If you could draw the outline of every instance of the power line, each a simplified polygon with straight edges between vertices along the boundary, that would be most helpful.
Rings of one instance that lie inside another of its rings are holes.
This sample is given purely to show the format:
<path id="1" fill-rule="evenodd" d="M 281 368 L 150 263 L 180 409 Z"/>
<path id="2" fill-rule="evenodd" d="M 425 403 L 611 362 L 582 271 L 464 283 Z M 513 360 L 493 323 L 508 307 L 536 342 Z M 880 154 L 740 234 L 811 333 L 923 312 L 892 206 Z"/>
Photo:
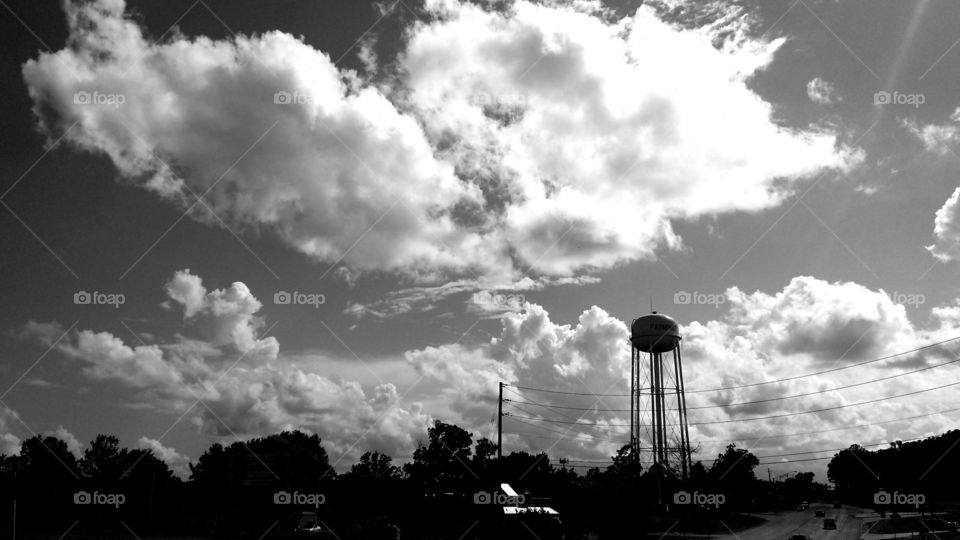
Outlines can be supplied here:
<path id="1" fill-rule="evenodd" d="M 699 393 L 712 392 L 743 388 L 765 385 L 788 381 L 835 372 L 882 361 L 913 353 L 930 348 L 939 346 L 952 341 L 960 340 L 960 336 L 956 336 L 951 338 L 905 351 L 878 358 L 827 370 L 770 381 L 719 388 L 698 390 L 687 390 L 686 393 Z"/>
<path id="2" fill-rule="evenodd" d="M 767 462 L 762 462 L 758 463 L 758 466 L 767 465 L 776 465 L 788 463 L 802 462 L 817 461 L 828 459 L 832 459 L 832 456 L 828 456 L 824 457 L 808 458 L 798 459 L 786 460 Z"/>
<path id="3" fill-rule="evenodd" d="M 902 394 L 842 405 L 836 406 L 784 414 L 715 421 L 700 422 L 688 423 L 692 426 L 724 424 L 788 417 L 842 409 L 857 406 L 885 401 L 919 394 L 953 386 L 960 385 L 960 381 L 955 382 Z M 602 426 L 607 427 L 620 427 L 627 426 L 630 424 L 621 424 L 586 422 L 573 422 L 533 417 L 521 417 L 518 418 L 562 424 L 570 424 Z M 673 426 L 679 424 L 667 424 Z M 522 411 L 530 414 L 529 411 Z"/>
<path id="4" fill-rule="evenodd" d="M 549 390 L 508 384 L 507 386 L 511 386 L 515 388 L 546 393 L 556 394 L 585 396 L 598 397 L 630 397 L 630 394 L 620 394 L 598 393 L 583 393 L 563 391 Z"/>
<path id="5" fill-rule="evenodd" d="M 874 422 L 821 430 L 772 435 L 765 435 L 758 439 L 766 439 L 785 438 L 804 435 L 822 434 L 823 433 L 868 427 L 872 426 L 907 421 L 942 414 L 960 411 L 960 407 L 951 408 L 913 416 Z M 711 443 L 722 443 L 739 442 L 744 440 L 751 439 L 751 437 L 742 437 L 737 439 L 721 440 L 705 440 L 696 442 Z"/>
<path id="6" fill-rule="evenodd" d="M 823 449 L 789 453 L 769 455 L 760 455 L 754 456 L 758 459 L 767 459 L 783 457 L 790 457 L 799 455 L 812 454 L 826 452 L 839 452 L 847 450 L 849 448 L 838 448 L 834 449 Z M 615 462 L 612 460 L 583 460 L 564 458 L 551 458 L 550 461 L 556 462 L 565 461 L 568 463 L 577 463 L 604 464 L 611 465 Z M 859 445 L 860 447 L 869 448 L 891 444 L 891 441 Z M 910 442 L 925 439 L 922 437 L 900 441 L 902 442 Z M 816 458 L 809 458 L 809 460 L 818 459 L 830 459 L 834 456 L 827 456 Z M 803 460 L 788 460 L 791 461 L 805 461 Z"/>
<path id="7" fill-rule="evenodd" d="M 533 405 L 545 408 L 552 409 L 574 410 L 581 411 L 610 412 L 629 412 L 631 409 L 605 409 L 593 407 L 586 408 L 582 407 L 575 407 L 563 406 L 549 405 L 528 400 L 524 401 L 518 401 L 506 398 L 504 398 L 504 401 L 516 404 L 520 404 Z"/>
<path id="8" fill-rule="evenodd" d="M 888 380 L 904 376 L 909 375 L 943 366 L 960 362 L 960 356 L 958 358 L 942 363 L 876 379 L 815 391 L 773 398 L 741 402 L 736 402 L 718 405 L 686 407 L 688 410 L 695 409 L 706 409 L 764 403 L 819 394 L 851 388 Z"/>
<path id="9" fill-rule="evenodd" d="M 766 439 L 787 438 L 796 436 L 811 435 L 850 430 L 892 423 L 902 422 L 924 418 L 932 416 L 960 411 L 960 406 L 927 413 L 905 417 L 841 427 L 812 431 L 765 435 L 759 439 Z M 571 432 L 565 432 L 550 429 L 544 426 L 525 421 L 515 416 L 506 416 L 513 420 L 536 428 L 568 437 Z M 585 436 L 591 439 L 599 441 L 622 442 L 618 439 L 589 434 L 577 431 L 572 433 Z M 695 441 L 699 443 L 715 443 L 719 444 L 743 441 L 752 437 L 742 437 L 737 439 L 717 440 L 707 440 Z M 525 434 L 519 434 L 530 437 L 542 438 L 535 435 Z M 819 451 L 839 451 L 845 449 L 829 449 Z M 541 437 L 555 441 L 555 437 Z M 764 456 L 767 457 L 781 457 L 787 454 L 776 456 Z M 875 445 L 860 445 L 868 448 Z M 797 455 L 814 452 L 802 452 Z"/>
<path id="10" fill-rule="evenodd" d="M 556 430 L 552 430 L 543 426 L 524 421 L 513 415 L 505 414 L 503 418 L 509 418 L 513 420 L 536 428 L 566 436 L 570 436 L 571 432 L 563 432 Z M 572 433 L 579 435 L 583 435 L 600 441 L 619 442 L 623 442 L 618 439 L 589 434 L 577 431 Z"/>
<path id="11" fill-rule="evenodd" d="M 953 386 L 960 385 L 959 381 L 938 386 L 897 395 L 854 403 L 824 408 L 785 414 L 718 421 L 691 423 L 688 425 L 711 425 L 759 420 L 795 416 L 841 409 L 856 406 L 885 401 L 932 391 Z"/>
<path id="12" fill-rule="evenodd" d="M 700 406 L 688 406 L 687 410 L 699 410 L 721 408 L 772 402 L 820 394 L 852 388 L 889 380 L 960 362 L 960 356 L 956 359 L 921 368 L 875 379 L 803 393 L 757 400 Z M 525 401 L 517 401 L 505 398 L 504 401 L 515 403 L 534 405 L 545 408 L 581 411 L 610 412 L 629 412 L 631 409 L 618 409 L 591 407 L 577 407 L 550 405 L 530 400 L 525 397 Z M 520 394 L 514 391 L 516 395 Z"/>
<path id="13" fill-rule="evenodd" d="M 706 389 L 692 390 L 685 390 L 686 394 L 715 392 L 752 387 L 778 383 L 831 373 L 882 361 L 914 353 L 955 341 L 960 339 L 960 335 L 951 338 L 912 349 L 873 359 L 826 370 L 799 375 L 775 380 L 739 385 Z M 551 390 L 516 385 L 506 384 L 515 388 L 546 393 L 569 395 L 591 396 L 598 397 L 630 397 L 630 394 L 609 394 L 587 393 Z"/>
<path id="14" fill-rule="evenodd" d="M 609 424 L 585 422 L 573 421 L 565 421 L 541 418 L 524 416 L 519 416 L 508 413 L 504 413 L 504 416 L 518 418 L 523 418 L 529 420 L 541 421 L 560 424 L 570 424 L 594 426 L 613 427 L 626 427 L 631 424 Z M 641 426 L 649 427 L 649 424 L 642 424 Z"/>

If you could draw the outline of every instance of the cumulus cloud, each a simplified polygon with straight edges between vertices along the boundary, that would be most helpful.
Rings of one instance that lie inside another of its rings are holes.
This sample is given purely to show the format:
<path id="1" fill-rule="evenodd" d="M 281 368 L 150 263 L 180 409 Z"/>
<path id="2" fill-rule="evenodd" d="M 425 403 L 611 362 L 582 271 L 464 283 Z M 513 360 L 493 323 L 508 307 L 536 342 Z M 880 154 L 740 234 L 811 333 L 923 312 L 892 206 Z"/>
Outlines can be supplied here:
<path id="1" fill-rule="evenodd" d="M 934 309 L 935 324 L 927 329 L 915 328 L 889 294 L 853 283 L 832 283 L 809 277 L 796 277 L 780 291 L 746 293 L 735 288 L 727 290 L 727 310 L 714 320 L 693 322 L 683 327 L 683 355 L 690 408 L 692 438 L 706 460 L 733 440 L 759 454 L 773 454 L 786 448 L 841 448 L 853 441 L 867 442 L 925 435 L 948 429 L 953 421 L 935 414 L 904 427 L 905 423 L 889 423 L 850 430 L 850 426 L 931 413 L 943 408 L 944 390 L 860 407 L 845 407 L 823 412 L 744 422 L 735 421 L 758 416 L 785 415 L 835 407 L 942 385 L 946 366 L 838 391 L 822 391 L 943 363 L 954 358 L 945 348 L 934 348 L 848 369 L 850 365 L 905 351 L 929 342 L 957 335 L 960 325 L 960 307 L 953 305 Z M 513 416 L 503 421 L 509 446 L 544 448 L 543 437 L 557 443 L 550 452 L 556 457 L 569 456 L 581 459 L 606 459 L 628 438 L 627 398 L 592 394 L 628 394 L 629 353 L 627 325 L 595 306 L 584 312 L 575 326 L 556 324 L 541 307 L 527 302 L 521 312 L 504 314 L 501 333 L 487 343 L 474 346 L 453 344 L 407 352 L 408 361 L 431 383 L 444 390 L 450 409 L 479 431 L 490 430 L 490 410 L 497 402 L 491 395 L 498 381 L 540 389 L 580 392 L 585 396 L 559 395 L 507 387 L 505 409 Z M 812 377 L 790 378 L 827 369 L 835 371 Z M 783 401 L 783 395 L 813 394 Z M 569 422 L 593 423 L 597 426 L 577 426 Z M 547 409 L 541 404 L 575 409 Z M 809 433 L 801 438 L 779 435 Z M 835 428 L 832 432 L 810 434 Z"/>
<path id="2" fill-rule="evenodd" d="M 87 377 L 101 382 L 119 384 L 135 393 L 135 401 L 165 411 L 185 413 L 202 433 L 223 437 L 264 435 L 295 427 L 319 434 L 335 456 L 361 448 L 381 451 L 394 455 L 410 454 L 432 420 L 417 403 L 402 403 L 395 385 L 381 382 L 367 392 L 357 381 L 340 380 L 302 369 L 280 354 L 276 338 L 256 336 L 263 323 L 255 315 L 262 305 L 240 281 L 225 289 L 207 290 L 200 277 L 185 270 L 176 272 L 166 287 L 172 305 L 184 311 L 186 329 L 195 336 L 178 335 L 166 343 L 129 345 L 113 334 L 85 329 L 72 332 L 57 347 L 70 360 L 79 363 Z M 175 463 L 177 454 L 142 438 L 141 443 L 158 451 L 158 456 Z M 192 407 L 199 398 L 205 406 Z M 353 446 L 361 438 L 364 444 Z"/>
<path id="3" fill-rule="evenodd" d="M 255 315 L 263 305 L 252 294 L 244 283 L 236 282 L 226 289 L 209 291 L 203 286 L 201 278 L 192 274 L 188 269 L 176 273 L 166 287 L 169 297 L 183 306 L 185 319 L 192 319 L 191 323 L 202 330 L 202 334 L 206 341 L 214 346 L 231 345 L 246 357 L 271 359 L 276 358 L 279 346 L 277 340 L 272 337 L 257 339 L 256 335 L 263 325 L 263 320 Z"/>
<path id="4" fill-rule="evenodd" d="M 735 33 L 736 20 L 703 30 L 668 25 L 646 8 L 612 23 L 596 2 L 532 4 L 521 0 L 498 12 L 453 0 L 428 3 L 429 21 L 410 26 L 408 45 L 400 53 L 398 76 L 382 90 L 335 66 L 328 55 L 281 31 L 221 40 L 175 34 L 158 44 L 146 39 L 140 26 L 125 15 L 122 0 L 65 1 L 69 31 L 68 46 L 26 62 L 22 72 L 41 128 L 51 139 L 63 133 L 78 148 L 108 156 L 125 179 L 191 211 L 195 219 L 269 232 L 315 260 L 343 263 L 360 271 L 389 270 L 428 280 L 493 276 L 502 281 L 517 280 L 521 270 L 555 276 L 569 276 L 651 255 L 655 249 L 681 246 L 670 221 L 724 212 L 753 211 L 776 205 L 791 192 L 793 182 L 827 167 L 847 167 L 858 154 L 837 145 L 834 133 L 789 131 L 771 122 L 771 107 L 747 88 L 746 79 L 769 63 L 782 41 L 766 42 L 741 37 L 716 48 L 717 33 Z M 180 296 L 184 306 L 199 306 L 200 296 Z"/>
<path id="5" fill-rule="evenodd" d="M 56 437 L 66 443 L 68 451 L 78 459 L 82 457 L 84 445 L 77 439 L 75 435 L 63 426 L 62 425 L 53 430 L 45 433 L 44 435 Z"/>
<path id="6" fill-rule="evenodd" d="M 850 362 L 888 353 L 905 343 L 912 343 L 915 337 L 904 306 L 897 304 L 883 291 L 873 291 L 853 282 L 830 283 L 810 277 L 795 277 L 784 290 L 774 295 L 758 292 L 746 294 L 735 288 L 729 290 L 726 295 L 731 305 L 729 318 L 735 319 L 738 330 L 750 329 L 746 335 L 756 347 L 775 351 L 785 355 L 808 355 L 812 360 L 831 361 L 843 358 Z"/>
<path id="7" fill-rule="evenodd" d="M 476 189 L 455 178 L 452 165 L 437 160 L 415 119 L 398 111 L 377 89 L 360 85 L 353 72 L 337 70 L 329 56 L 280 31 L 222 41 L 176 35 L 165 43 L 151 44 L 137 24 L 124 16 L 124 1 L 64 2 L 70 29 L 69 47 L 27 62 L 22 71 L 43 130 L 52 135 L 77 122 L 66 138 L 82 149 L 106 154 L 129 180 L 187 207 L 195 203 L 194 194 L 205 194 L 194 217 L 216 223 L 206 207 L 228 222 L 271 231 L 302 252 L 321 260 L 344 260 L 360 268 L 415 269 L 420 265 L 460 267 L 476 260 L 465 251 L 452 252 L 461 240 L 448 212 L 452 205 L 476 199 Z"/>
<path id="8" fill-rule="evenodd" d="M 0 455 L 15 455 L 19 454 L 22 440 L 25 431 L 17 413 L 13 410 L 5 407 L 0 409 Z"/>
<path id="9" fill-rule="evenodd" d="M 960 188 L 959 186 L 936 213 L 934 223 L 934 231 L 935 243 L 925 248 L 937 259 L 944 262 L 954 261 L 960 259 Z"/>
<path id="10" fill-rule="evenodd" d="M 189 478 L 190 473 L 189 468 L 189 458 L 177 452 L 174 448 L 165 446 L 158 440 L 149 438 L 144 436 L 139 438 L 137 442 L 137 447 L 141 449 L 152 451 L 156 457 L 168 465 L 173 473 L 180 478 L 185 480 Z"/>
<path id="11" fill-rule="evenodd" d="M 671 219 L 739 210 L 757 210 L 777 204 L 786 193 L 774 187 L 776 179 L 796 179 L 823 167 L 843 166 L 852 154 L 835 148 L 835 137 L 825 133 L 798 133 L 779 128 L 770 121 L 770 106 L 746 88 L 745 80 L 768 63 L 781 42 L 744 41 L 718 51 L 706 33 L 679 30 L 644 10 L 613 25 L 574 8 L 515 2 L 508 13 L 490 12 L 471 4 L 445 5 L 444 16 L 436 23 L 417 28 L 402 59 L 411 100 L 433 139 L 443 141 L 443 156 L 461 165 L 459 170 L 479 180 L 490 212 L 476 218 L 487 226 L 504 225 L 518 256 L 537 271 L 561 275 L 579 267 L 606 267 L 623 260 L 649 256 L 657 246 L 677 247 L 681 240 L 672 232 Z M 669 50 L 671 54 L 649 54 L 655 50 Z"/>
<path id="12" fill-rule="evenodd" d="M 550 449 L 551 456 L 605 460 L 628 439 L 629 348 L 627 324 L 596 305 L 584 310 L 573 324 L 558 323 L 542 306 L 526 301 L 500 314 L 498 334 L 472 345 L 459 341 L 407 351 L 400 360 L 363 365 L 373 376 L 360 383 L 356 364 L 343 371 L 340 363 L 305 353 L 263 356 L 252 362 L 245 359 L 233 340 L 208 341 L 180 336 L 164 344 L 131 346 L 106 332 L 72 331 L 57 348 L 94 380 L 122 385 L 151 407 L 184 414 L 198 397 L 205 403 L 188 417 L 204 433 L 218 437 L 253 436 L 296 428 L 318 433 L 334 456 L 375 449 L 396 456 L 409 455 L 434 418 L 456 423 L 484 436 L 495 437 L 498 382 L 506 382 L 505 446 L 509 449 Z M 775 292 L 727 290 L 725 308 L 715 319 L 684 324 L 682 347 L 693 437 L 704 460 L 733 440 L 762 455 L 793 448 L 835 448 L 849 444 L 931 434 L 949 428 L 951 421 L 933 412 L 950 407 L 941 390 L 854 408 L 843 405 L 942 386 L 951 352 L 941 346 L 888 358 L 884 357 L 960 334 L 960 301 L 933 307 L 930 327 L 914 327 L 897 297 L 850 282 L 830 282 L 800 275 Z M 235 306 L 259 305 L 241 282 L 223 290 L 209 291 L 187 271 L 180 271 L 167 284 L 190 283 L 189 290 L 168 286 L 171 304 L 193 315 L 185 318 L 186 329 L 194 332 L 202 314 L 240 325 Z M 145 439 L 140 441 L 170 463 L 184 463 L 177 453 Z M 839 406 L 819 413 L 749 421 L 744 418 L 790 414 Z M 929 415 L 909 425 L 877 422 L 918 415 Z M 585 395 L 552 394 L 517 387 L 578 392 Z M 779 435 L 834 430 L 800 437 Z M 15 434 L 4 439 L 9 446 L 20 442 Z M 231 309 L 213 308 L 226 298 Z M 409 396 L 396 386 L 409 383 Z M 925 368 L 895 379 L 886 377 Z M 847 427 L 875 423 L 852 431 Z M 796 377 L 825 370 L 823 375 Z"/>
<path id="13" fill-rule="evenodd" d="M 815 103 L 824 104 L 832 104 L 842 100 L 841 99 L 834 86 L 820 77 L 816 77 L 807 83 L 806 89 L 809 99 Z"/>

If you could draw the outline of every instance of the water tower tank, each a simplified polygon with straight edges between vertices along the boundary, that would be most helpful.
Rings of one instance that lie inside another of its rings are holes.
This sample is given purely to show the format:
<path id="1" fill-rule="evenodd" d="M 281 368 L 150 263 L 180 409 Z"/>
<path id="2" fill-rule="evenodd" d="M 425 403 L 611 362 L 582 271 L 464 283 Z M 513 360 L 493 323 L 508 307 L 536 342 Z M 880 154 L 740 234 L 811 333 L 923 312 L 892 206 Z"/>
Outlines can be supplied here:
<path id="1" fill-rule="evenodd" d="M 631 326 L 631 341 L 634 347 L 643 352 L 661 353 L 673 350 L 678 346 L 681 338 L 678 323 L 674 320 L 667 316 L 654 312 L 634 320 Z"/>

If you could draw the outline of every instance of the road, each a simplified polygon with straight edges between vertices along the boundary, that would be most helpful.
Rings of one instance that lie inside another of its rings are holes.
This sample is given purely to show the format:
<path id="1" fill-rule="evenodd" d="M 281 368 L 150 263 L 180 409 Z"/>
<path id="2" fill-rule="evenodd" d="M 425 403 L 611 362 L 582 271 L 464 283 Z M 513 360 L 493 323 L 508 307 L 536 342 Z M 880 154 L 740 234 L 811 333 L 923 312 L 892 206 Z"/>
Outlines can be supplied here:
<path id="1" fill-rule="evenodd" d="M 855 540 L 859 538 L 859 520 L 853 516 L 863 509 L 844 505 L 841 509 L 834 509 L 831 504 L 813 503 L 807 511 L 789 511 L 783 512 L 778 515 L 763 515 L 767 522 L 759 526 L 730 535 L 717 537 L 718 540 L 787 540 L 792 534 L 805 534 L 816 540 Z M 816 510 L 824 510 L 826 518 L 834 518 L 837 522 L 837 530 L 823 530 L 822 525 L 825 518 L 818 518 L 814 516 Z"/>

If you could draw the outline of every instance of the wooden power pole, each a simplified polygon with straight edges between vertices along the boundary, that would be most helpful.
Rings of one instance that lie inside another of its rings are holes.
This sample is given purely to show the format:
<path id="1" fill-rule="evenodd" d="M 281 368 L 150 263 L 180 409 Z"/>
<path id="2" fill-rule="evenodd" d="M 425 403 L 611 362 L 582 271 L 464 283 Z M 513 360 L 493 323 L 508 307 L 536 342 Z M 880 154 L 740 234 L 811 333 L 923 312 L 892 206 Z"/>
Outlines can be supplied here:
<path id="1" fill-rule="evenodd" d="M 504 383 L 500 382 L 499 385 L 498 412 L 498 424 L 497 422 L 498 436 L 497 461 L 499 466 L 502 456 L 502 414 L 503 391 Z"/>

